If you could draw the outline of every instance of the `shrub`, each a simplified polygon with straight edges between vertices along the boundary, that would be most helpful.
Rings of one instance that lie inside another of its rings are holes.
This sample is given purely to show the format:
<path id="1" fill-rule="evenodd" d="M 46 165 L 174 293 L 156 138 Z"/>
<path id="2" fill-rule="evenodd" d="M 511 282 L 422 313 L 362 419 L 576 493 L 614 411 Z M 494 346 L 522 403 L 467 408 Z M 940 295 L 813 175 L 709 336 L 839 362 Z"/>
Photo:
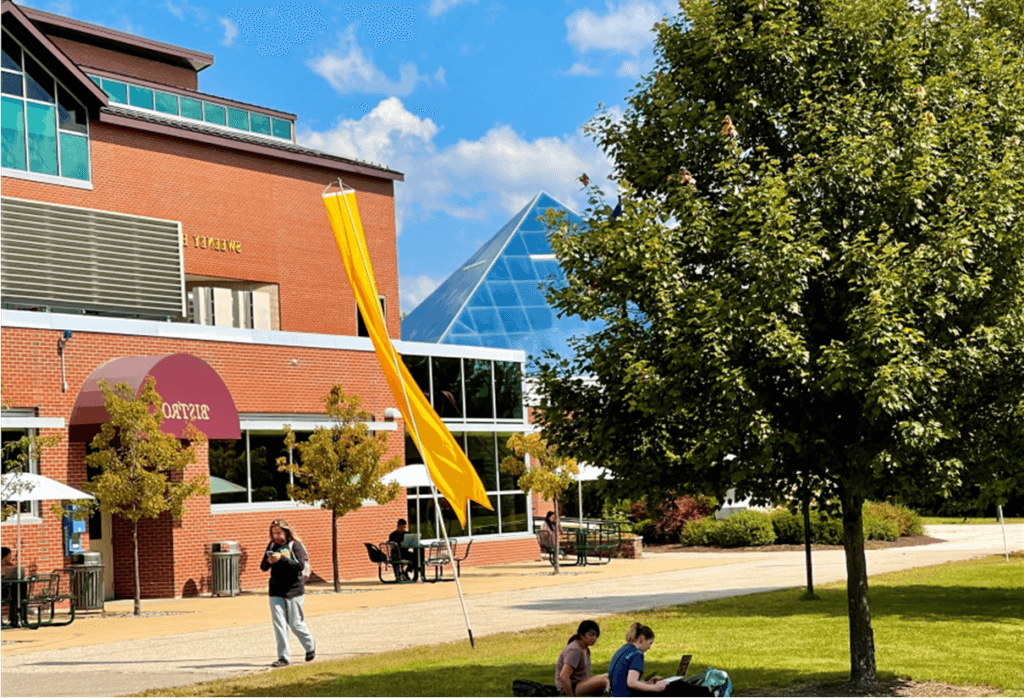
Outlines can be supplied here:
<path id="1" fill-rule="evenodd" d="M 770 513 L 771 520 L 776 536 L 776 543 L 783 544 L 804 544 L 804 537 L 802 516 L 795 514 L 783 509 Z"/>
<path id="2" fill-rule="evenodd" d="M 633 530 L 635 534 L 641 536 L 644 540 L 649 542 L 653 540 L 654 536 L 654 523 L 649 519 L 645 519 L 633 525 Z"/>
<path id="3" fill-rule="evenodd" d="M 712 516 L 687 521 L 680 534 L 679 543 L 684 546 L 713 546 L 718 544 L 719 534 L 724 522 L 718 521 Z"/>
<path id="4" fill-rule="evenodd" d="M 644 502 L 632 503 L 631 518 L 638 521 L 650 519 L 654 527 L 649 536 L 645 534 L 645 540 L 650 542 L 661 543 L 679 539 L 680 534 L 686 522 L 709 516 L 717 505 L 717 501 L 712 497 L 700 495 L 695 497 L 689 496 L 679 497 L 658 506 L 654 512 L 649 512 Z"/>
<path id="5" fill-rule="evenodd" d="M 823 514 L 819 512 L 810 512 L 811 526 L 811 535 L 812 543 L 832 545 L 843 545 L 843 525 L 841 519 L 832 519 L 827 514 Z"/>
<path id="6" fill-rule="evenodd" d="M 718 537 L 721 547 L 736 547 L 769 545 L 775 542 L 776 536 L 770 516 L 764 512 L 752 510 L 746 510 L 734 514 L 722 522 L 722 527 Z"/>
<path id="7" fill-rule="evenodd" d="M 865 513 L 863 517 L 863 527 L 864 535 L 866 540 L 878 540 L 895 541 L 899 536 L 899 529 L 895 522 L 888 519 Z"/>
<path id="8" fill-rule="evenodd" d="M 920 516 L 914 511 L 902 505 L 893 504 L 886 502 L 866 502 L 863 509 L 865 519 L 870 516 L 890 521 L 896 525 L 899 536 L 916 536 L 923 535 L 923 527 Z"/>

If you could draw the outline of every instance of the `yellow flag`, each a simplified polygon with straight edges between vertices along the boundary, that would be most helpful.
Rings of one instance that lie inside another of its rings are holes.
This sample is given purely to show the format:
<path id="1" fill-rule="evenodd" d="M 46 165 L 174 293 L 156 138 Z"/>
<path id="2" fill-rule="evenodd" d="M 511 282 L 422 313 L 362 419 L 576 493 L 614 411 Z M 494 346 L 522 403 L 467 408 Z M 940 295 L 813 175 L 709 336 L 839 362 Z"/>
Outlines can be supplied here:
<path id="1" fill-rule="evenodd" d="M 493 510 L 482 483 L 472 465 L 414 380 L 390 341 L 381 312 L 372 269 L 353 190 L 344 189 L 339 192 L 325 192 L 323 196 L 332 229 L 352 288 L 386 379 L 412 437 L 424 459 L 434 485 L 447 500 L 461 523 L 465 525 L 466 501 L 471 500 Z"/>

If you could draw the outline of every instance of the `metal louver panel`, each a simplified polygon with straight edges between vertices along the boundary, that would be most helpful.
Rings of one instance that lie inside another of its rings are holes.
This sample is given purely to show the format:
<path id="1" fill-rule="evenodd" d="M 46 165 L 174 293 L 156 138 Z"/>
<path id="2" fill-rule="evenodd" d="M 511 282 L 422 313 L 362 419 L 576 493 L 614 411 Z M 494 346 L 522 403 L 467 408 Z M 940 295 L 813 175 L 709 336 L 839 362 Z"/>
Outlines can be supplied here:
<path id="1" fill-rule="evenodd" d="M 1 249 L 0 295 L 5 306 L 29 305 L 60 309 L 160 318 L 185 316 L 184 277 L 180 222 L 3 197 L 0 201 Z"/>

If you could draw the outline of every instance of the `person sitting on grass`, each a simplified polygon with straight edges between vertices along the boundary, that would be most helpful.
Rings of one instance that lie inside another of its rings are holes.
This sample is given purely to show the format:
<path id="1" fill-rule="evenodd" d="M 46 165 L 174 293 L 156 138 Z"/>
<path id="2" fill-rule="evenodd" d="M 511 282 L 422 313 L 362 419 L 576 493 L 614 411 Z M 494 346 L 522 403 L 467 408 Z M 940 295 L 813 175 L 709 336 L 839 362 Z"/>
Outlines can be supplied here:
<path id="1" fill-rule="evenodd" d="M 606 674 L 590 676 L 591 662 L 590 648 L 596 643 L 600 635 L 600 628 L 594 620 L 584 620 L 578 626 L 577 633 L 570 637 L 568 643 L 559 654 L 556 665 L 556 683 L 559 695 L 577 696 L 603 693 L 608 688 L 608 678 Z"/>
<path id="2" fill-rule="evenodd" d="M 644 654 L 654 643 L 654 632 L 650 627 L 634 622 L 627 631 L 626 642 L 613 656 L 609 666 L 608 679 L 612 696 L 632 696 L 635 691 L 646 692 L 663 692 L 668 685 L 657 676 L 648 681 L 641 680 L 644 669 Z"/>

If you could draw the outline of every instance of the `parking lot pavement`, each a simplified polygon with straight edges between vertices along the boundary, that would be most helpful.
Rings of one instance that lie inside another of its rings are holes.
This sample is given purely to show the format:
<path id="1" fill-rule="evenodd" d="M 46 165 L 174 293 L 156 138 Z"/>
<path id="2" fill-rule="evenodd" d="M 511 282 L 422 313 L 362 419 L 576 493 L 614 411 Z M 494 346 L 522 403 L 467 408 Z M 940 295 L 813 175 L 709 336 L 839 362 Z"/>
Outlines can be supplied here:
<path id="1" fill-rule="evenodd" d="M 239 597 L 144 601 L 143 611 L 175 614 L 148 618 L 91 618 L 67 627 L 25 631 L 4 631 L 2 654 L 2 696 L 74 696 L 119 695 L 266 670 L 275 653 L 265 594 L 246 594 Z M 557 578 L 543 562 L 464 569 L 462 581 L 475 637 L 655 607 L 798 586 L 805 582 L 804 553 L 681 553 L 650 554 L 642 560 L 616 560 L 602 567 L 568 568 Z M 347 594 L 307 593 L 307 622 L 317 641 L 317 661 L 366 654 L 369 636 L 376 651 L 467 639 L 454 584 L 382 585 L 364 580 L 344 584 Z M 873 574 L 1003 553 L 1003 539 L 998 526 L 935 526 L 927 532 L 945 543 L 867 551 L 868 569 Z M 814 552 L 815 579 L 818 584 L 845 579 L 843 551 Z M 417 618 L 417 623 L 403 624 L 401 632 L 383 636 L 381 620 L 382 608 L 389 617 Z M 1009 550 L 1024 550 L 1024 525 L 1007 526 Z M 293 642 L 293 661 L 302 662 L 298 642 Z"/>

